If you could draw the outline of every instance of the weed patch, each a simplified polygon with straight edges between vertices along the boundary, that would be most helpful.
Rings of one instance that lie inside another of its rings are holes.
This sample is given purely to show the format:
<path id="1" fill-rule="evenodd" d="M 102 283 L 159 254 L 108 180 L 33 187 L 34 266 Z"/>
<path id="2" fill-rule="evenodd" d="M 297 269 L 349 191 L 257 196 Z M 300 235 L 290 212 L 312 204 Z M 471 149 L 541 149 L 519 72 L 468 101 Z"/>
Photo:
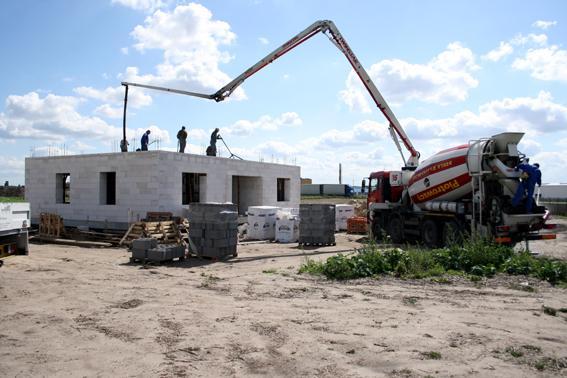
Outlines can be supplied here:
<path id="1" fill-rule="evenodd" d="M 322 275 L 330 279 L 343 280 L 370 277 L 376 277 L 383 274 L 390 274 L 397 277 L 418 279 L 434 277 L 439 277 L 439 283 L 446 283 L 441 276 L 448 275 L 454 275 L 468 277 L 474 282 L 481 281 L 483 277 L 491 277 L 498 273 L 502 272 L 513 275 L 523 275 L 536 277 L 554 284 L 562 284 L 567 283 L 567 262 L 545 258 L 537 258 L 526 252 L 517 253 L 510 247 L 494 244 L 488 240 L 468 240 L 462 244 L 434 250 L 416 248 L 407 250 L 396 248 L 381 250 L 374 244 L 370 244 L 355 252 L 347 255 L 341 254 L 330 257 L 325 261 L 314 261 L 308 258 L 299 269 L 299 273 Z"/>

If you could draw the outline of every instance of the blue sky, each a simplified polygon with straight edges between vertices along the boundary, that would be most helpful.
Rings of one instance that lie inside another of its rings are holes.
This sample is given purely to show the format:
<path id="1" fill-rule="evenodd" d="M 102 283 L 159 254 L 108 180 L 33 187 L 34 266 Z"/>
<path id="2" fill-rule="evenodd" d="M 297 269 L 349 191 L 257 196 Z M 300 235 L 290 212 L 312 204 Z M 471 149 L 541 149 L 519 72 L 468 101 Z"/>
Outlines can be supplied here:
<path id="1" fill-rule="evenodd" d="M 392 108 L 423 159 L 444 148 L 505 131 L 526 132 L 519 149 L 541 164 L 544 182 L 567 182 L 567 153 L 567 3 L 560 1 L 320 1 L 248 0 L 190 2 L 169 0 L 31 1 L 3 1 L 0 16 L 0 82 L 0 180 L 22 185 L 24 181 L 24 157 L 34 155 L 115 152 L 121 137 L 123 88 L 119 84 L 124 80 L 208 93 L 212 93 L 317 19 L 333 20 Z M 133 147 L 149 127 L 163 150 L 176 150 L 176 133 L 182 124 L 189 128 L 189 152 L 203 154 L 211 131 L 217 126 L 233 152 L 247 159 L 300 164 L 303 176 L 322 184 L 338 182 L 338 164 L 342 162 L 344 182 L 357 184 L 372 171 L 400 168 L 402 162 L 389 137 L 383 116 L 374 108 L 343 55 L 321 33 L 247 80 L 228 101 L 219 102 L 134 88 L 129 89 L 128 137 Z"/>

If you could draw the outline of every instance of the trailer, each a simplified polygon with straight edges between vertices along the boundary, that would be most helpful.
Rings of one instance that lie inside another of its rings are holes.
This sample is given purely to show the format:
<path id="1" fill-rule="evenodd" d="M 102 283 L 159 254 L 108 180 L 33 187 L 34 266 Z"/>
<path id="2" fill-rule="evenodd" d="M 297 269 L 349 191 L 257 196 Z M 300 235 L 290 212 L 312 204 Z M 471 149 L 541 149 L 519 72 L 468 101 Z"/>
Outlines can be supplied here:
<path id="1" fill-rule="evenodd" d="M 301 188 L 301 195 L 306 195 L 337 196 L 352 197 L 354 193 L 353 189 L 351 186 L 344 184 L 303 184 Z"/>
<path id="2" fill-rule="evenodd" d="M 28 236 L 28 230 L 30 223 L 30 207 L 29 203 L 0 203 L 0 259 L 12 255 L 28 255 L 29 251 Z M 0 266 L 4 263 L 0 260 Z"/>

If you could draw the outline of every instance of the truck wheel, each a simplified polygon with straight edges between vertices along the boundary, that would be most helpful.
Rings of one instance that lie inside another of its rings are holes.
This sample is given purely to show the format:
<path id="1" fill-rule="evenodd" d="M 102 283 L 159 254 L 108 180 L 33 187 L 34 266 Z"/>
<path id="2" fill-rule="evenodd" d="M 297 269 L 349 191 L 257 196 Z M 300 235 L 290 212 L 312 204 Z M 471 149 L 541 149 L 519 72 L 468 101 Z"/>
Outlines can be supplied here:
<path id="1" fill-rule="evenodd" d="M 463 243 L 463 231 L 461 227 L 457 221 L 451 220 L 452 221 L 445 222 L 443 226 L 442 241 L 443 246 L 447 247 L 454 245 L 459 245 Z"/>
<path id="2" fill-rule="evenodd" d="M 384 237 L 383 229 L 382 228 L 379 221 L 375 219 L 374 219 L 371 225 L 372 238 L 378 243 L 382 242 Z"/>
<path id="3" fill-rule="evenodd" d="M 403 222 L 401 218 L 397 216 L 395 216 L 390 219 L 389 218 L 388 230 L 392 243 L 397 244 L 403 243 L 404 239 L 403 226 Z"/>
<path id="4" fill-rule="evenodd" d="M 430 219 L 426 219 L 422 224 L 421 231 L 422 239 L 425 245 L 431 248 L 435 248 L 439 246 L 439 232 L 438 227 L 436 222 Z"/>

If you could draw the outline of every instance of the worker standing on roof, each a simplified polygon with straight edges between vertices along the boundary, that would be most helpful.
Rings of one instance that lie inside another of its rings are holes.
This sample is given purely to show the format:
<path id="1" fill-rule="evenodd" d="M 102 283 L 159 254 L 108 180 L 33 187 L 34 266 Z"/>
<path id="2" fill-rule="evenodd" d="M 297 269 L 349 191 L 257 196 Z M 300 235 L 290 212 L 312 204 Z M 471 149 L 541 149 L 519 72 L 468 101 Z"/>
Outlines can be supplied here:
<path id="1" fill-rule="evenodd" d="M 183 154 L 186 146 L 187 135 L 188 136 L 187 132 L 185 130 L 185 126 L 182 126 L 181 130 L 177 133 L 177 137 L 179 144 L 179 152 Z"/>
<path id="2" fill-rule="evenodd" d="M 141 139 L 141 150 L 144 151 L 148 151 L 149 138 L 149 134 L 152 132 L 149 130 L 147 130 L 143 135 Z"/>
<path id="3" fill-rule="evenodd" d="M 539 169 L 539 164 L 530 165 L 529 163 L 523 163 L 518 165 L 516 169 L 522 171 L 521 180 L 512 201 L 512 206 L 517 207 L 525 194 L 526 196 L 526 200 L 525 209 L 528 214 L 532 213 L 533 203 L 533 196 L 535 188 L 535 185 L 541 186 L 541 172 Z"/>
<path id="4" fill-rule="evenodd" d="M 215 129 L 211 135 L 210 144 L 210 146 L 208 147 L 206 152 L 207 156 L 216 156 L 217 152 L 216 146 L 216 142 L 218 139 L 222 139 L 220 135 L 218 134 L 219 132 L 219 128 L 215 128 Z"/>

